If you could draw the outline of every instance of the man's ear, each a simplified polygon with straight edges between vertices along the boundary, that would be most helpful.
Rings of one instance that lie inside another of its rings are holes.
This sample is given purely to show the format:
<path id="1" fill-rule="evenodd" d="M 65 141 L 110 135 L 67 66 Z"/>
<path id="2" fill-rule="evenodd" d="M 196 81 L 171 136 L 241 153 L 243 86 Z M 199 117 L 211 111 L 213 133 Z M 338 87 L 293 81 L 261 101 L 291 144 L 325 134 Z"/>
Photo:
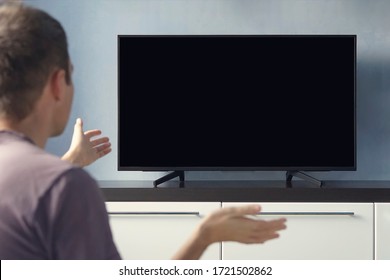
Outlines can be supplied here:
<path id="1" fill-rule="evenodd" d="M 62 101 L 66 92 L 66 74 L 65 70 L 61 69 L 57 69 L 52 72 L 49 82 L 50 84 L 50 91 L 55 101 Z"/>

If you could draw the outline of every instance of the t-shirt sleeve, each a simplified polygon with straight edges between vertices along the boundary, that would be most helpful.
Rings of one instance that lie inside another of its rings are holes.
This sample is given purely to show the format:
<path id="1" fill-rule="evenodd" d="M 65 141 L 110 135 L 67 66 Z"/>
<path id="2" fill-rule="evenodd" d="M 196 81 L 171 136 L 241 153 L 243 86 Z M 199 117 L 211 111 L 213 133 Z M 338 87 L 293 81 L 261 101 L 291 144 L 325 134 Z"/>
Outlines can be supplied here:
<path id="1" fill-rule="evenodd" d="M 42 243 L 46 244 L 49 258 L 54 259 L 92 259 L 96 260 L 105 259 L 120 259 L 120 256 L 114 243 L 109 223 L 108 216 L 102 194 L 95 180 L 91 178 L 89 174 L 80 168 L 74 168 L 62 174 L 54 183 L 52 187 L 42 199 L 36 214 L 36 221 L 40 238 L 45 239 Z"/>

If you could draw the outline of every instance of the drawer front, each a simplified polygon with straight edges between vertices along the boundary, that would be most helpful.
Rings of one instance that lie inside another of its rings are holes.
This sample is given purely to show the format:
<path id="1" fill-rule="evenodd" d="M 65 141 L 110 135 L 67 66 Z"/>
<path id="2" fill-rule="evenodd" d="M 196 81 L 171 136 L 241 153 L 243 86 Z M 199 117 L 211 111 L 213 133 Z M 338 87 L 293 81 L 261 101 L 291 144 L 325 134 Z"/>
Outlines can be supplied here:
<path id="1" fill-rule="evenodd" d="M 375 225 L 375 259 L 382 260 L 390 260 L 390 203 L 375 203 L 375 218 L 376 216 Z"/>
<path id="2" fill-rule="evenodd" d="M 373 203 L 264 203 L 258 202 L 262 207 L 262 212 L 255 218 L 262 219 L 269 219 L 283 217 L 287 218 L 287 229 L 281 231 L 278 239 L 271 240 L 262 244 L 246 245 L 230 242 L 224 242 L 222 246 L 222 259 L 241 259 L 304 260 L 319 259 L 328 260 L 355 259 L 362 260 L 374 258 L 373 229 Z M 241 205 L 246 203 L 223 203 L 223 207 L 227 207 L 235 205 Z"/>
<path id="3" fill-rule="evenodd" d="M 202 218 L 210 212 L 220 208 L 220 202 L 205 203 L 199 202 L 106 202 L 107 210 L 109 214 L 111 228 L 113 233 L 114 240 L 123 259 L 137 259 L 141 260 L 154 259 L 170 259 L 179 248 L 190 236 L 192 232 L 200 222 Z M 203 255 L 201 259 L 220 259 L 220 248 L 221 244 L 212 244 Z"/>

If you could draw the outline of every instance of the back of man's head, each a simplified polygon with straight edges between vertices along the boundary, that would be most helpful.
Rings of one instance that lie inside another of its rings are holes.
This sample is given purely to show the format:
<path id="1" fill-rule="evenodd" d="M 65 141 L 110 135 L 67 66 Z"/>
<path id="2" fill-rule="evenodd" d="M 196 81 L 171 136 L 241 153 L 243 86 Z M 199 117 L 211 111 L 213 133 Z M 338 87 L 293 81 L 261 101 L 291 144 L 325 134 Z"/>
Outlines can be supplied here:
<path id="1" fill-rule="evenodd" d="M 69 69 L 69 59 L 66 34 L 60 23 L 48 14 L 40 10 L 20 4 L 0 4 L 0 117 L 4 117 L 19 121 L 25 118 L 32 110 L 35 103 L 39 98 L 51 72 L 57 69 L 65 69 L 67 82 L 71 84 Z"/>

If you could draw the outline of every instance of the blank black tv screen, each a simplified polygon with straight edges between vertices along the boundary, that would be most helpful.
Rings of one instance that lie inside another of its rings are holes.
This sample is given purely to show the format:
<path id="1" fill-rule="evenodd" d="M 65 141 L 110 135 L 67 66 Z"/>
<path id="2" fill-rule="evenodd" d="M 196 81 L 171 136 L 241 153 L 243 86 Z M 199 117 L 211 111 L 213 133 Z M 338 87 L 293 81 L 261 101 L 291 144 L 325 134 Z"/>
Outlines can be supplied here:
<path id="1" fill-rule="evenodd" d="M 274 170 L 308 170 L 313 171 L 356 170 L 356 35 L 274 35 L 190 36 L 118 35 L 118 104 L 119 114 L 118 145 L 118 169 L 138 171 L 199 170 L 235 170 L 239 171 Z"/>

